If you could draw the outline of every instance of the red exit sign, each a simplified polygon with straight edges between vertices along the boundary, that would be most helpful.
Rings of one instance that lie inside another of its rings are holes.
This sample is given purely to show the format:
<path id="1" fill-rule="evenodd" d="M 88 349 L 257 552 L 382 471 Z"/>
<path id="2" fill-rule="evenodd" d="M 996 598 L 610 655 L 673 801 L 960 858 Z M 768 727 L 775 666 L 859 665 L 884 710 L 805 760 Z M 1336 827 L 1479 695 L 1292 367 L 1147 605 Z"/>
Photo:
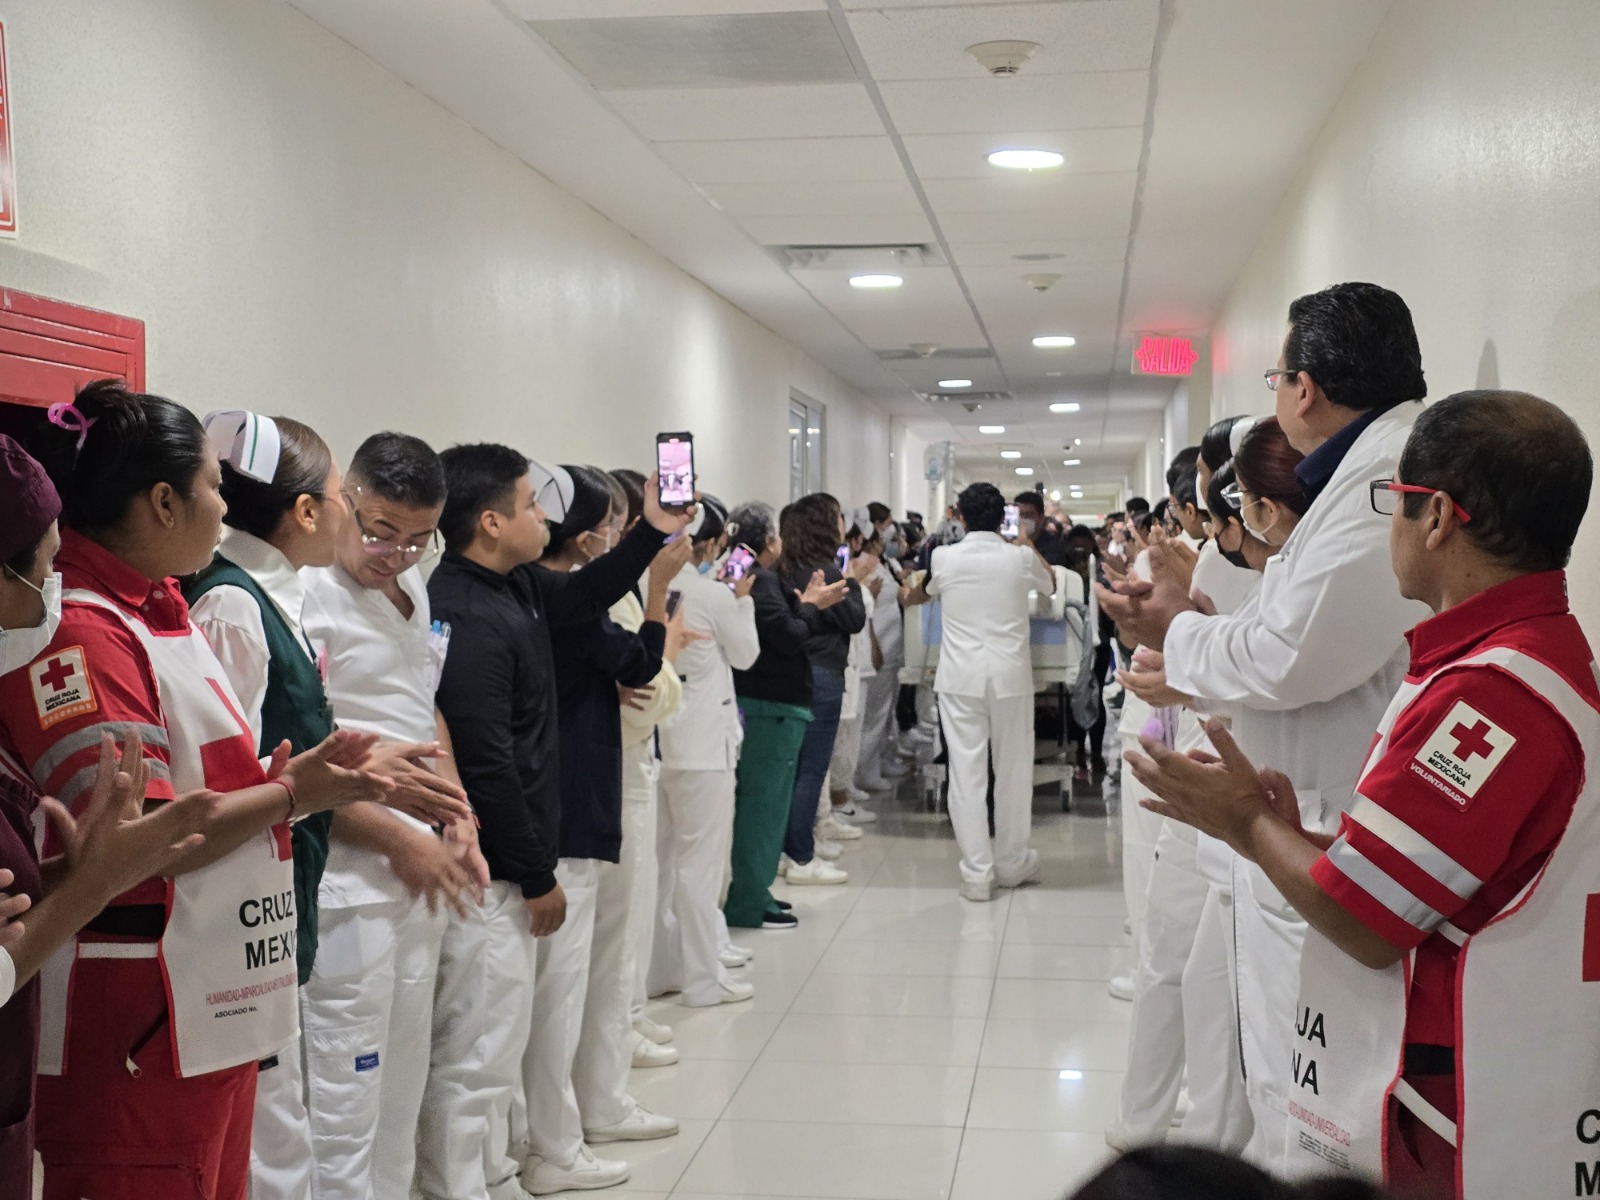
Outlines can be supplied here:
<path id="1" fill-rule="evenodd" d="M 1199 357 L 1188 337 L 1145 335 L 1134 353 L 1134 371 L 1139 374 L 1169 376 L 1188 376 Z"/>

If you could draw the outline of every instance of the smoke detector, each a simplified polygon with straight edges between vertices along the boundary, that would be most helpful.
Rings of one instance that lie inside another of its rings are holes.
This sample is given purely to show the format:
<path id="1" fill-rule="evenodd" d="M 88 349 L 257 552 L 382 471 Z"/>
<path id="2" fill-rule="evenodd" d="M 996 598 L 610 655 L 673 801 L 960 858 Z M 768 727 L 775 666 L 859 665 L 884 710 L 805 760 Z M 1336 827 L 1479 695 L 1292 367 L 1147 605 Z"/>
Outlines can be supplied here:
<path id="1" fill-rule="evenodd" d="M 929 343 L 911 343 L 909 346 L 910 350 L 920 358 L 927 358 L 931 357 L 937 353 L 939 348 L 937 344 Z"/>
<path id="2" fill-rule="evenodd" d="M 1038 43 L 1022 40 L 998 40 L 975 44 L 966 48 L 966 52 L 973 56 L 980 65 L 993 76 L 1003 78 L 1018 75 L 1023 64 L 1036 54 L 1041 47 Z"/>
<path id="3" fill-rule="evenodd" d="M 1044 292 L 1048 290 L 1062 277 L 1059 273 L 1028 273 L 1020 277 L 1027 286 L 1038 292 Z"/>

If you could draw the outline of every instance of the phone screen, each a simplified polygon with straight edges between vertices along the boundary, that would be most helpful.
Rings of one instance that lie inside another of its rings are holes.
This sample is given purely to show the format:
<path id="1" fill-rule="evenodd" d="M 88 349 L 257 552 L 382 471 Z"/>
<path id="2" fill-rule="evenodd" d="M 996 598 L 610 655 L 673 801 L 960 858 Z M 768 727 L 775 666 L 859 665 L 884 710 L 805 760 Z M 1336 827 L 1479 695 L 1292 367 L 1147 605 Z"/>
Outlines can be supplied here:
<path id="1" fill-rule="evenodd" d="M 687 432 L 657 434 L 657 467 L 660 480 L 660 500 L 664 506 L 685 506 L 694 502 L 694 468 L 692 435 Z"/>
<path id="2" fill-rule="evenodd" d="M 735 588 L 738 582 L 746 577 L 755 561 L 754 555 L 747 547 L 739 546 L 733 549 L 725 561 L 717 577 L 731 588 Z"/>
<path id="3" fill-rule="evenodd" d="M 680 590 L 672 589 L 667 592 L 666 599 L 666 610 L 669 621 L 675 616 L 682 602 L 683 595 Z"/>
<path id="4" fill-rule="evenodd" d="M 836 553 L 836 565 L 841 573 L 846 573 L 849 567 L 850 559 L 849 549 L 847 545 L 841 545 Z"/>
<path id="5" fill-rule="evenodd" d="M 1016 539 L 1020 533 L 1019 508 L 1015 505 L 1005 505 L 1001 532 L 1002 537 L 1009 539 Z"/>

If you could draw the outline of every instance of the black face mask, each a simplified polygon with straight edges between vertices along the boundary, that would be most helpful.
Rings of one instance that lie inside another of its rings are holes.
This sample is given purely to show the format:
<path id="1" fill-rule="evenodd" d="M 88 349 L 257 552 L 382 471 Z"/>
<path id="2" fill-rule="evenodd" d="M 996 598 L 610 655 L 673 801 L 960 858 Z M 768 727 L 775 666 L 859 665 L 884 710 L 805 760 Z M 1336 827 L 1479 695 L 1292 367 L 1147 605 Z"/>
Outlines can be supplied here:
<path id="1" fill-rule="evenodd" d="M 1247 570 L 1251 569 L 1249 562 L 1241 550 L 1229 550 L 1222 548 L 1219 543 L 1218 548 L 1221 555 L 1231 564 L 1241 569 Z"/>

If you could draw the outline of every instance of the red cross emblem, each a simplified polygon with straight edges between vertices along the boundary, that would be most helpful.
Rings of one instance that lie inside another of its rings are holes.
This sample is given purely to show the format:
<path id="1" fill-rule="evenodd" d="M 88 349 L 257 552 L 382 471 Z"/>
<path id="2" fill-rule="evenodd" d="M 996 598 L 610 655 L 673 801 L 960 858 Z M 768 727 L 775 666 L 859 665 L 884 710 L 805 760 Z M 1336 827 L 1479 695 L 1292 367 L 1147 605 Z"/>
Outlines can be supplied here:
<path id="1" fill-rule="evenodd" d="M 52 659 L 48 666 L 47 670 L 40 675 L 40 681 L 50 686 L 53 692 L 63 691 L 67 682 L 75 673 L 75 668 L 64 662 L 62 658 L 58 657 Z"/>
<path id="2" fill-rule="evenodd" d="M 1486 736 L 1492 727 L 1486 721 L 1479 721 L 1469 729 L 1464 723 L 1455 724 L 1449 735 L 1457 741 L 1456 757 L 1466 763 L 1473 757 L 1489 757 L 1494 748 Z"/>

